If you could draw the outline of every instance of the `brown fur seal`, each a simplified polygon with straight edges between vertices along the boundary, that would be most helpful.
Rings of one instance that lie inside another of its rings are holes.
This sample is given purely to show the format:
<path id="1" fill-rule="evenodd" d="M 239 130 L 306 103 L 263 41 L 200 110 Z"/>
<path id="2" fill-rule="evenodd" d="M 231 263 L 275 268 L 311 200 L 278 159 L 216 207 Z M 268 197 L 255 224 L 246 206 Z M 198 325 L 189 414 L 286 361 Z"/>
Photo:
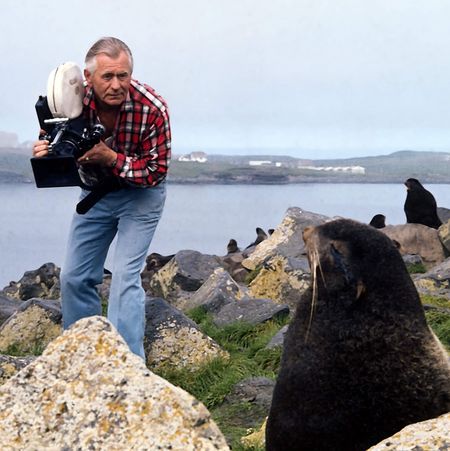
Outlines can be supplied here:
<path id="1" fill-rule="evenodd" d="M 262 228 L 258 227 L 256 229 L 256 233 L 257 235 L 256 240 L 245 248 L 245 249 L 249 249 L 251 247 L 257 246 L 257 245 L 269 237 L 267 235 L 266 233 Z"/>
<path id="2" fill-rule="evenodd" d="M 409 178 L 405 183 L 407 190 L 407 195 L 404 206 L 405 215 L 407 219 L 407 223 L 413 223 L 422 224 L 435 229 L 439 228 L 442 223 L 437 214 L 437 203 L 432 193 L 425 189 L 417 179 L 413 178 Z"/>
<path id="3" fill-rule="evenodd" d="M 304 235 L 313 281 L 311 290 L 300 299 L 296 313 L 286 334 L 281 366 L 274 391 L 266 432 L 267 451 L 288 451 L 292 450 L 313 451 L 362 451 L 390 436 L 409 424 L 436 417 L 450 410 L 450 367 L 447 353 L 427 325 L 420 299 L 398 250 L 387 236 L 373 227 L 350 220 L 340 219 L 304 231 Z"/>
<path id="4" fill-rule="evenodd" d="M 228 244 L 227 247 L 227 255 L 235 253 L 240 252 L 237 242 L 235 239 L 230 239 Z"/>
<path id="5" fill-rule="evenodd" d="M 370 225 L 378 229 L 380 229 L 386 227 L 386 226 L 385 222 L 386 218 L 384 215 L 380 214 L 376 214 L 371 220 L 369 224 Z"/>

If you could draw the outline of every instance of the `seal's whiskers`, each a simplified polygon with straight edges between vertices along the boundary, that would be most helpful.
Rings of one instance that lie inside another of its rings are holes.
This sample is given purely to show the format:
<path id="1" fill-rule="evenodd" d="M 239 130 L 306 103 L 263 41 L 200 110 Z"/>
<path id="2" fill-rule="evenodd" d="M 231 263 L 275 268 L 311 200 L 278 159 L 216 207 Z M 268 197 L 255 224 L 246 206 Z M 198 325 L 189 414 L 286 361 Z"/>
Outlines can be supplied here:
<path id="1" fill-rule="evenodd" d="M 308 325 L 305 336 L 305 342 L 309 341 L 308 340 L 314 314 L 317 302 L 318 293 L 317 280 L 317 269 L 319 269 L 322 279 L 325 284 L 325 280 L 320 261 L 319 254 L 317 248 L 316 248 L 310 253 L 311 269 L 312 296 L 310 314 Z"/>

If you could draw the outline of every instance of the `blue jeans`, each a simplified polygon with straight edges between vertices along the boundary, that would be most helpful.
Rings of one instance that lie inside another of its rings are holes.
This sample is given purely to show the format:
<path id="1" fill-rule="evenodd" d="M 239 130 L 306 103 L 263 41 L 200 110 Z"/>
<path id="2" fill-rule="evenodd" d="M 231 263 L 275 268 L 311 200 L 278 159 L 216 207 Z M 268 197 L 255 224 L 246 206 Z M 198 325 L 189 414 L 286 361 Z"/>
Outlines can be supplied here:
<path id="1" fill-rule="evenodd" d="M 63 322 L 64 330 L 81 318 L 101 314 L 101 302 L 95 285 L 102 283 L 104 266 L 110 245 L 117 233 L 117 238 L 112 267 L 112 279 L 108 307 L 108 318 L 130 347 L 131 351 L 145 359 L 143 343 L 145 324 L 145 294 L 141 284 L 140 274 L 143 268 L 148 250 L 163 209 L 166 193 L 165 181 L 153 188 L 128 188 L 109 193 L 96 204 L 84 215 L 74 214 L 71 225 L 66 254 L 66 259 L 61 272 L 61 291 Z M 83 191 L 82 198 L 88 193 Z"/>

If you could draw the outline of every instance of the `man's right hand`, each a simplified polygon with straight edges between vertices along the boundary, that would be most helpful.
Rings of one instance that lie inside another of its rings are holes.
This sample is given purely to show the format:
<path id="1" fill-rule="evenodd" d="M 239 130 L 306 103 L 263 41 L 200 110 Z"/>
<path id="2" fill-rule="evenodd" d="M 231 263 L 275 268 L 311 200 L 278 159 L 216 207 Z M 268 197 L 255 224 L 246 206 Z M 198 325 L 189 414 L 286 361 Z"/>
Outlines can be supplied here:
<path id="1" fill-rule="evenodd" d="M 48 154 L 49 141 L 47 140 L 40 140 L 33 143 L 33 156 L 36 157 L 42 157 Z M 43 130 L 40 131 L 41 135 L 47 133 Z"/>
<path id="2" fill-rule="evenodd" d="M 42 157 L 48 154 L 48 151 L 49 141 L 45 140 L 39 140 L 34 143 L 33 148 L 33 156 L 36 157 Z"/>

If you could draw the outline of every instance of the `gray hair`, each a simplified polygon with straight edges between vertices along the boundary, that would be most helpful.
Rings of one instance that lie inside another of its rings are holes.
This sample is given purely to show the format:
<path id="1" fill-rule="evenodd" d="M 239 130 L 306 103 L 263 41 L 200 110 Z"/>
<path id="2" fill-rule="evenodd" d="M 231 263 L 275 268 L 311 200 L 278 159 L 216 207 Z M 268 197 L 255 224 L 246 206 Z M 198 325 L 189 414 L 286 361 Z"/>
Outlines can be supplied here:
<path id="1" fill-rule="evenodd" d="M 113 37 L 103 37 L 96 41 L 88 51 L 85 58 L 85 64 L 86 68 L 91 74 L 95 71 L 97 64 L 96 57 L 100 54 L 105 54 L 111 58 L 115 58 L 119 57 L 120 53 L 124 52 L 128 55 L 130 64 L 130 71 L 133 72 L 133 57 L 130 49 L 124 42 L 117 38 Z"/>

